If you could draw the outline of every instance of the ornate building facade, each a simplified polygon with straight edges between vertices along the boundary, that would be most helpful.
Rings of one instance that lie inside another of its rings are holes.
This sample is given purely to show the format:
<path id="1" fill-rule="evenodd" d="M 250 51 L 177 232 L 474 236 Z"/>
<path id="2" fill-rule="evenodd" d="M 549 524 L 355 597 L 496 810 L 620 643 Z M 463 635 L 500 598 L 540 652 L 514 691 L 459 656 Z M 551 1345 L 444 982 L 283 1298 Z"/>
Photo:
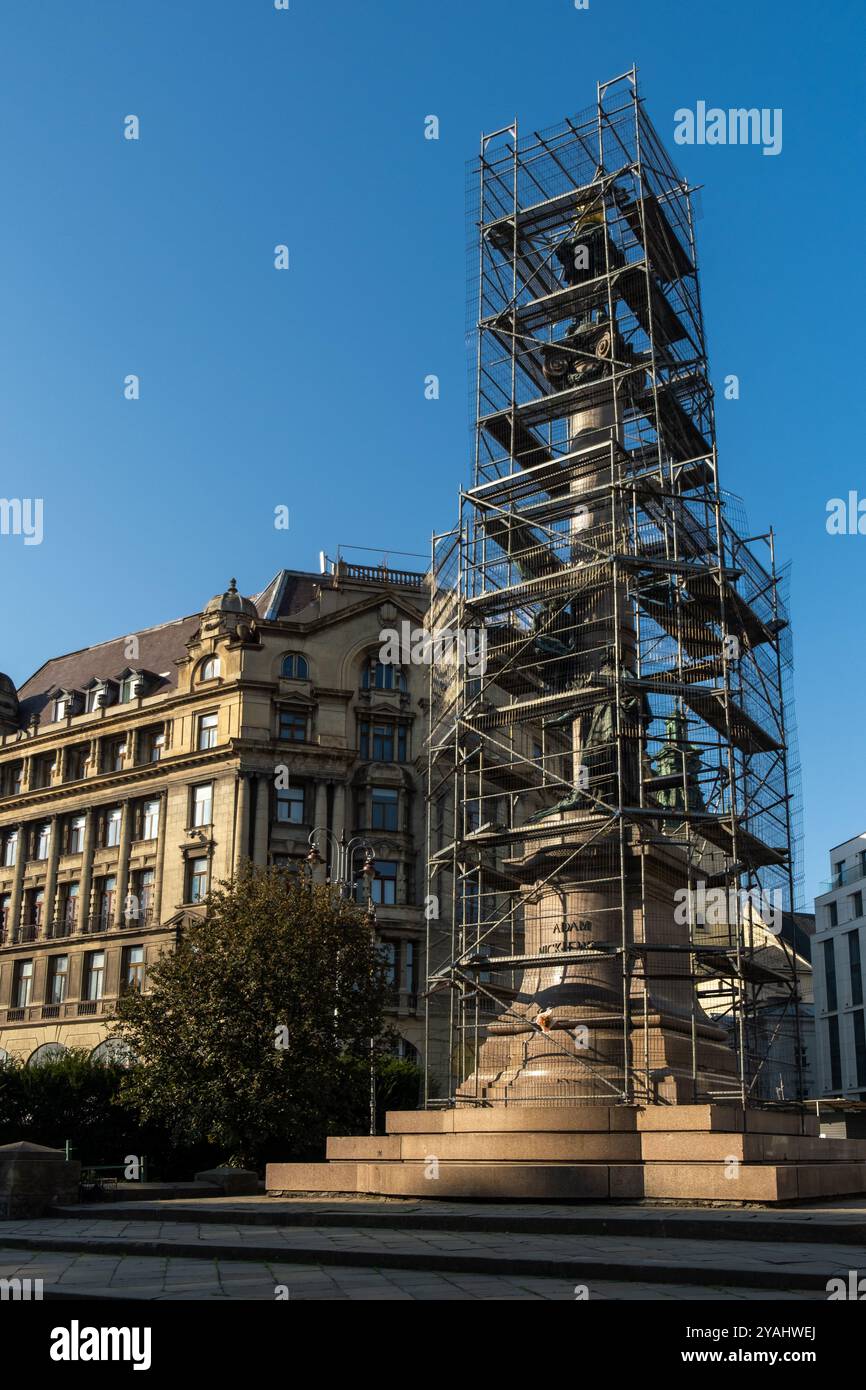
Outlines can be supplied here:
<path id="1" fill-rule="evenodd" d="M 50 660 L 19 689 L 0 674 L 0 1055 L 42 1056 L 59 1047 L 104 1048 L 115 1001 L 126 990 L 146 988 L 148 967 L 175 942 L 188 919 L 202 913 L 210 887 L 230 878 L 245 860 L 307 872 L 311 837 L 317 842 L 325 873 L 344 877 L 349 892 L 372 848 L 375 865 L 372 887 L 378 934 L 393 976 L 392 1015 L 404 1055 L 414 1058 L 421 1048 L 420 981 L 423 976 L 423 891 L 418 848 L 423 838 L 424 798 L 419 771 L 425 728 L 427 670 L 379 664 L 380 632 L 406 621 L 421 626 L 429 597 L 422 574 L 338 563 L 322 575 L 283 570 L 255 597 L 242 597 L 234 582 L 196 614 Z"/>

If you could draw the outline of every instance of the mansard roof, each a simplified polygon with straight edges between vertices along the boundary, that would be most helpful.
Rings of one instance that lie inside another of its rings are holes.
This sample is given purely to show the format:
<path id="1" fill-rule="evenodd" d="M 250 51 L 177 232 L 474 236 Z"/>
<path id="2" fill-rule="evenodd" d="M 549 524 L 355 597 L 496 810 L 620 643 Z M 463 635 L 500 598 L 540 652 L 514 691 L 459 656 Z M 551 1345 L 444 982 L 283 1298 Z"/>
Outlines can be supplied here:
<path id="1" fill-rule="evenodd" d="M 19 689 L 20 721 L 25 727 L 34 715 L 38 717 L 57 691 L 82 691 L 98 680 L 117 680 L 131 670 L 154 673 L 162 683 L 155 688 L 168 692 L 177 685 L 177 663 L 187 658 L 187 644 L 199 629 L 202 616 L 197 613 L 47 660 Z M 313 603 L 320 588 L 329 582 L 330 577 L 281 568 L 264 589 L 250 599 L 239 598 L 241 604 L 253 607 L 260 621 L 275 622 L 293 617 Z M 348 566 L 344 577 L 363 584 L 377 577 L 373 569 L 355 574 Z M 129 657 L 129 643 L 133 637 L 138 642 L 135 660 Z M 400 580 L 395 572 L 395 580 L 399 588 Z"/>
<path id="2" fill-rule="evenodd" d="M 294 615 L 313 602 L 324 577 L 282 568 L 261 593 L 253 597 L 253 601 L 261 621 L 277 621 Z"/>
<path id="3" fill-rule="evenodd" d="M 39 715 L 57 690 L 84 690 L 95 680 L 109 679 L 116 680 L 130 668 L 129 645 L 131 638 L 136 639 L 139 648 L 134 669 L 151 671 L 161 678 L 165 691 L 173 688 L 177 681 L 177 662 L 187 657 L 186 644 L 199 627 L 200 615 L 191 615 L 48 660 L 18 691 L 22 720 L 25 725 L 33 714 Z"/>

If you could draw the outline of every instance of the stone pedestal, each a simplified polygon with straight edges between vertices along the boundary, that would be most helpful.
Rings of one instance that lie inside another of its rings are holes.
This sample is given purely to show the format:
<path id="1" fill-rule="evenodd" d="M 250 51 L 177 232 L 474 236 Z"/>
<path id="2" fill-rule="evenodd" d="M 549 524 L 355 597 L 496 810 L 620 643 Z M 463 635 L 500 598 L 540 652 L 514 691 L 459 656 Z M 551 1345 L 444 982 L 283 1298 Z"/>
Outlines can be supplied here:
<path id="1" fill-rule="evenodd" d="M 807 1113 L 738 1109 L 728 1105 L 692 1105 L 457 1108 L 443 1111 L 389 1113 L 386 1136 L 329 1139 L 326 1163 L 269 1164 L 265 1183 L 269 1195 L 308 1193 L 364 1193 L 434 1199 L 500 1200 L 687 1201 L 727 1204 L 782 1203 L 866 1193 L 866 1140 L 820 1139 L 817 1120 Z"/>
<path id="2" fill-rule="evenodd" d="M 78 1161 L 67 1160 L 63 1151 L 25 1142 L 19 1142 L 0 1147 L 0 1218 L 12 1219 L 41 1216 L 49 1212 L 54 1206 L 78 1203 L 81 1165 Z"/>

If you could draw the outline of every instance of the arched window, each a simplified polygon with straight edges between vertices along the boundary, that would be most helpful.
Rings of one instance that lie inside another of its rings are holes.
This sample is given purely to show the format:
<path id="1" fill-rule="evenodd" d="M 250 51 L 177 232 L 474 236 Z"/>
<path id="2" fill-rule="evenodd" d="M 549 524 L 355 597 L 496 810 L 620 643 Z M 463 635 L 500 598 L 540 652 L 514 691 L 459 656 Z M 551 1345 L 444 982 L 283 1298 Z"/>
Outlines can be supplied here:
<path id="1" fill-rule="evenodd" d="M 58 1042 L 51 1042 L 40 1046 L 29 1056 L 27 1066 L 37 1066 L 61 1057 L 67 1053 L 68 1048 Z"/>
<path id="2" fill-rule="evenodd" d="M 201 668 L 200 681 L 206 681 L 213 680 L 219 677 L 221 673 L 220 659 L 214 655 L 206 659 Z"/>
<path id="3" fill-rule="evenodd" d="M 365 664 L 362 676 L 362 688 L 366 690 L 370 689 L 406 692 L 408 688 L 406 675 L 402 668 L 394 664 L 388 663 L 382 663 L 374 658 Z"/>
<path id="4" fill-rule="evenodd" d="M 309 676 L 309 669 L 306 657 L 298 653 L 289 653 L 283 659 L 281 669 L 282 678 L 298 680 L 307 680 Z"/>
<path id="5" fill-rule="evenodd" d="M 102 1064 L 130 1067 L 135 1063 L 135 1056 L 129 1044 L 117 1038 L 107 1038 L 98 1044 L 92 1051 L 90 1055 L 92 1061 Z"/>

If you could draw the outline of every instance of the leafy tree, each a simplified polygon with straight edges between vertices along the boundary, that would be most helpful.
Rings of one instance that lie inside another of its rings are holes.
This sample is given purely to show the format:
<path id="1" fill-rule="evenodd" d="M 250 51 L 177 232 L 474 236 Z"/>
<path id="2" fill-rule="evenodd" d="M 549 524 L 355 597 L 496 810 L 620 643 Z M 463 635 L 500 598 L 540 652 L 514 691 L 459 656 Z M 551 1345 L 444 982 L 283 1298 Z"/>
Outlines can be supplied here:
<path id="1" fill-rule="evenodd" d="M 354 903 L 336 900 L 331 890 L 292 878 L 281 870 L 247 867 L 236 880 L 212 894 L 204 918 L 185 932 L 175 951 L 162 956 L 149 972 L 148 993 L 125 996 L 118 1006 L 117 1035 L 131 1047 L 139 1063 L 123 1078 L 121 1097 L 135 1106 L 143 1121 L 165 1125 L 175 1145 L 216 1145 L 228 1163 L 255 1167 L 268 1155 L 306 1153 L 323 1140 L 335 1118 L 347 1113 L 347 1089 L 357 1078 L 358 1064 L 369 1061 L 373 1037 L 379 1054 L 387 1050 L 390 1038 L 383 1028 L 383 1011 L 388 992 L 386 967 L 365 918 Z"/>

